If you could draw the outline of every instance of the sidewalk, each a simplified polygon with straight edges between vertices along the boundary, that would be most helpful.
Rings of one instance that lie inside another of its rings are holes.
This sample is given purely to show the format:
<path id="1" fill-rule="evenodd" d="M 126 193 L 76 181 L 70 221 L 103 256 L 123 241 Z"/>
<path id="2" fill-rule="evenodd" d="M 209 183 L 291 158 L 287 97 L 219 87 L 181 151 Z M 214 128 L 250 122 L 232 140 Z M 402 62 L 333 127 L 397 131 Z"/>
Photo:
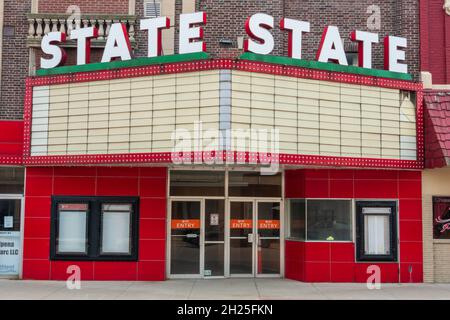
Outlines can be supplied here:
<path id="1" fill-rule="evenodd" d="M 450 284 L 382 284 L 381 290 L 368 290 L 366 284 L 356 284 L 304 283 L 282 279 L 222 279 L 218 280 L 170 280 L 163 282 L 82 282 L 80 290 L 67 290 L 65 282 L 45 281 L 0 280 L 0 299 L 165 299 L 189 300 L 196 299 L 210 299 L 214 300 L 227 299 L 304 299 L 308 300 L 313 299 L 385 299 L 389 300 L 398 299 L 441 299 L 450 300 Z"/>

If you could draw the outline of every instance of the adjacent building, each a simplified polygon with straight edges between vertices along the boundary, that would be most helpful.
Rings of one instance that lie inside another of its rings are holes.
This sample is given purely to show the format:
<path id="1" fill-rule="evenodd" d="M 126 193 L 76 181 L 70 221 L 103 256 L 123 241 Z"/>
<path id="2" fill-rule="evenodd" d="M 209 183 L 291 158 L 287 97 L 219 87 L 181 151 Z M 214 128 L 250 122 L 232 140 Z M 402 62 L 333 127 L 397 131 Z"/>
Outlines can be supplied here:
<path id="1" fill-rule="evenodd" d="M 450 3 L 446 1 L 428 1 L 421 5 L 421 60 L 422 77 L 424 85 L 425 153 L 425 169 L 422 174 L 423 180 L 423 206 L 424 262 L 424 282 L 450 282 L 450 274 L 447 267 L 450 256 L 449 233 L 450 195 L 450 128 L 450 67 L 449 52 Z"/>

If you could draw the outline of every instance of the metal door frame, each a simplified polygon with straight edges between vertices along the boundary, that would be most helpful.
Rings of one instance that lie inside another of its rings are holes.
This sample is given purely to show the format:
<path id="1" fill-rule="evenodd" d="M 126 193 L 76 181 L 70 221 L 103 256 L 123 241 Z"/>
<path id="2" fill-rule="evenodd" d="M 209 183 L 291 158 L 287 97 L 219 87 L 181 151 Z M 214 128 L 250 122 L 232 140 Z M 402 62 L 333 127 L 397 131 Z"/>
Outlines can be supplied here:
<path id="1" fill-rule="evenodd" d="M 277 278 L 284 277 L 284 203 L 281 198 L 264 198 L 242 197 L 228 197 L 226 207 L 228 210 L 226 216 L 226 232 L 226 243 L 228 248 L 225 261 L 228 272 L 226 273 L 226 277 L 237 278 L 246 278 L 250 277 L 267 278 Z M 252 274 L 230 274 L 230 243 L 231 237 L 229 236 L 230 232 L 229 226 L 230 218 L 230 202 L 252 202 L 252 214 L 253 226 L 252 231 L 253 235 L 252 252 Z M 280 274 L 258 274 L 256 262 L 258 261 L 258 229 L 257 225 L 258 213 L 258 203 L 271 203 L 277 201 L 280 205 L 280 235 L 279 239 L 280 243 L 280 248 L 279 252 L 280 258 Z"/>

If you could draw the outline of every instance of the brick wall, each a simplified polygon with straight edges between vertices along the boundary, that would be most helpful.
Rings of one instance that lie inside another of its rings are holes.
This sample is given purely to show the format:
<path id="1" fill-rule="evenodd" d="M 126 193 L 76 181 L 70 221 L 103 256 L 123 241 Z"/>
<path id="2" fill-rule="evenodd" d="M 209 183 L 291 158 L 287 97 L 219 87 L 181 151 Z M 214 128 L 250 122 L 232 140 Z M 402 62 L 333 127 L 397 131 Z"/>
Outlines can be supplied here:
<path id="1" fill-rule="evenodd" d="M 421 12 L 420 16 L 421 32 L 421 70 L 431 72 L 433 77 L 433 84 L 450 84 L 450 54 L 450 43 L 448 40 L 450 37 L 450 16 L 446 15 L 443 9 L 444 0 L 429 0 L 427 1 L 421 0 Z"/>
<path id="2" fill-rule="evenodd" d="M 244 24 L 248 16 L 258 12 L 262 12 L 274 16 L 277 25 L 282 16 L 297 19 L 302 19 L 311 23 L 311 33 L 305 36 L 303 42 L 305 59 L 314 60 L 323 30 L 326 25 L 334 25 L 339 26 L 342 38 L 350 44 L 349 33 L 355 29 L 370 31 L 367 27 L 367 21 L 370 15 L 366 13 L 369 5 L 378 5 L 381 10 L 381 29 L 372 31 L 379 33 L 381 39 L 387 34 L 407 37 L 409 42 L 407 54 L 407 60 L 411 73 L 418 79 L 419 61 L 419 17 L 417 0 L 383 0 L 363 2 L 356 0 L 349 0 L 345 1 L 339 0 L 322 1 L 310 0 L 275 0 L 270 2 L 253 0 L 199 0 L 196 8 L 208 12 L 208 22 L 205 28 L 205 35 L 208 51 L 215 56 L 235 57 L 241 53 L 237 48 L 236 40 L 237 36 L 245 36 Z M 275 28 L 273 32 L 275 39 L 275 48 L 273 54 L 278 55 L 287 55 L 287 35 Z M 382 69 L 384 65 L 383 48 L 381 43 L 374 48 L 374 67 Z M 223 38 L 233 40 L 232 48 L 221 46 L 218 41 Z"/>
<path id="3" fill-rule="evenodd" d="M 129 6 L 129 0 L 115 0 L 111 1 L 95 0 L 61 0 L 57 1 L 51 0 L 39 0 L 38 12 L 43 13 L 64 13 L 70 5 L 74 5 L 80 6 L 81 14 L 88 13 L 108 14 L 111 13 L 124 14 L 128 14 Z"/>
<path id="4" fill-rule="evenodd" d="M 26 15 L 31 9 L 31 0 L 26 0 L 18 1 L 8 0 L 4 2 L 4 27 L 12 27 L 14 31 L 14 35 L 4 35 L 3 39 L 2 76 L 1 80 L 0 119 L 22 119 L 23 115 L 24 96 L 25 92 L 24 89 L 25 79 L 28 74 L 29 58 L 29 53 L 26 44 L 26 36 L 28 29 L 28 24 Z"/>
<path id="5" fill-rule="evenodd" d="M 450 260 L 450 240 L 433 240 L 433 196 L 441 196 L 446 197 L 450 196 L 450 186 L 448 182 L 450 178 L 450 168 L 440 168 L 431 170 L 429 169 L 422 172 L 423 190 L 422 196 L 423 216 L 423 239 L 424 273 L 424 282 L 450 282 L 450 270 L 448 267 Z"/>

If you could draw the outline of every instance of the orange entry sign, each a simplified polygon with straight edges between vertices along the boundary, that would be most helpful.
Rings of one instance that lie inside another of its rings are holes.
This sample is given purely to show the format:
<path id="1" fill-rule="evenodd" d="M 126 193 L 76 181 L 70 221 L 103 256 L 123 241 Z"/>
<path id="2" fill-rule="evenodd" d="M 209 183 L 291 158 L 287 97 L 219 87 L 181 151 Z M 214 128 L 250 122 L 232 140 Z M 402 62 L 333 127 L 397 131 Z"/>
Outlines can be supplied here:
<path id="1" fill-rule="evenodd" d="M 185 220 L 172 220 L 171 223 L 171 228 L 174 229 L 199 229 L 200 227 L 200 220 L 198 219 L 187 219 Z"/>
<path id="2" fill-rule="evenodd" d="M 258 220 L 258 228 L 261 229 L 280 229 L 280 221 L 278 220 Z"/>
<path id="3" fill-rule="evenodd" d="M 249 220 L 243 219 L 231 219 L 230 222 L 230 228 L 233 229 L 252 229 L 252 220 L 248 219 Z"/>

